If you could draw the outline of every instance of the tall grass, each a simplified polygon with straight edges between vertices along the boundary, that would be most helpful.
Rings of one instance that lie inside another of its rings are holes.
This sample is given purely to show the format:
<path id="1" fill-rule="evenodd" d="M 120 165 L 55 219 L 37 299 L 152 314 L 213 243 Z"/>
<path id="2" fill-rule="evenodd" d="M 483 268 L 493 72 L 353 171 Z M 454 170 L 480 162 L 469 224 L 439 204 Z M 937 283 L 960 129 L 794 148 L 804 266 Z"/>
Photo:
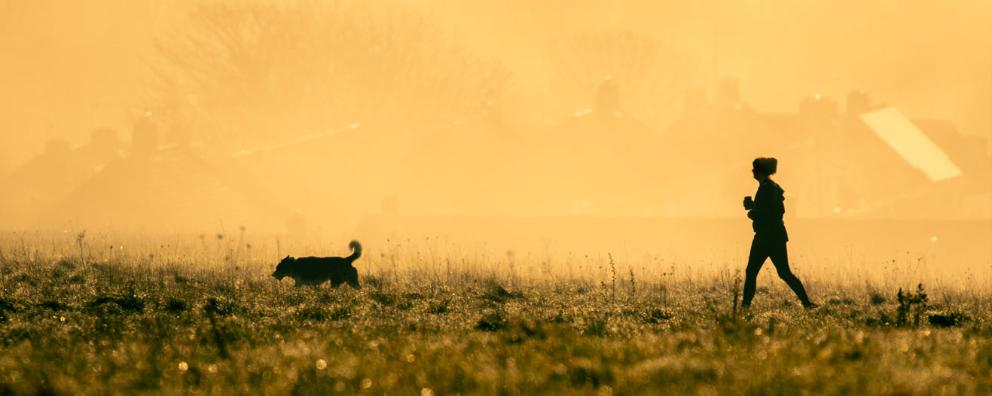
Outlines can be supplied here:
<path id="1" fill-rule="evenodd" d="M 0 248 L 0 393 L 229 393 L 552 394 L 592 393 L 605 394 L 798 394 L 984 394 L 992 390 L 992 335 L 989 289 L 939 288 L 926 278 L 893 289 L 854 281 L 807 278 L 821 309 L 805 312 L 771 270 L 763 272 L 753 308 L 744 315 L 735 307 L 740 280 L 725 269 L 643 268 L 638 260 L 611 261 L 612 255 L 537 258 L 524 254 L 492 255 L 462 251 L 448 256 L 439 249 L 423 250 L 412 240 L 370 247 L 358 264 L 362 271 L 363 289 L 297 288 L 269 277 L 276 258 L 275 243 L 244 238 L 218 238 L 218 244 L 204 243 L 197 238 L 126 237 L 90 234 L 78 246 L 72 235 L 4 234 Z M 295 245 L 282 241 L 280 254 L 336 254 L 346 252 L 345 245 Z M 233 253 L 249 242 L 252 254 Z M 628 284 L 617 273 L 630 272 Z"/>

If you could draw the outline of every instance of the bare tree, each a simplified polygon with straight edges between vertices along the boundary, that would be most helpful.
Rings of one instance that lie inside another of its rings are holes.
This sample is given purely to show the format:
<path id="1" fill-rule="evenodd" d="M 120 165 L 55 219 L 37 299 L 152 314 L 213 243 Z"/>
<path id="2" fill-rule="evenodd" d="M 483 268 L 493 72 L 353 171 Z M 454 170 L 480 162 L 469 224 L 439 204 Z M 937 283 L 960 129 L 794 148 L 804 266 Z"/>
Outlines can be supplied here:
<path id="1" fill-rule="evenodd" d="M 383 118 L 417 121 L 467 117 L 479 110 L 486 99 L 502 94 L 508 75 L 499 65 L 474 57 L 436 23 L 415 9 L 344 1 L 286 3 L 252 2 L 221 2 L 200 6 L 190 14 L 188 24 L 156 42 L 160 60 L 153 65 L 156 77 L 150 103 L 167 121 L 208 133 L 205 137 L 249 144 L 308 132 L 317 127 L 327 127 L 349 122 Z"/>
<path id="2" fill-rule="evenodd" d="M 652 127 L 663 128 L 677 114 L 679 102 L 695 77 L 692 70 L 695 59 L 688 54 L 681 53 L 667 46 L 659 39 L 639 33 L 607 30 L 581 33 L 559 39 L 551 42 L 548 53 L 555 76 L 550 83 L 550 92 L 564 109 L 577 109 L 591 105 L 593 93 L 606 76 L 611 76 L 618 85 L 621 93 L 621 107 Z"/>

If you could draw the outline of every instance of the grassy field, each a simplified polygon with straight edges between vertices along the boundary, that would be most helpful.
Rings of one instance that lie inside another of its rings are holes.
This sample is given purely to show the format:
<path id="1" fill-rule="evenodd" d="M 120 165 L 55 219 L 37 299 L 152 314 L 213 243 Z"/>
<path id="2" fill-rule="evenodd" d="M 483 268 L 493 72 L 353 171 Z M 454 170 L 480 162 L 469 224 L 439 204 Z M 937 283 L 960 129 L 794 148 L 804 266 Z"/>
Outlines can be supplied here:
<path id="1" fill-rule="evenodd" d="M 804 312 L 769 266 L 761 275 L 754 309 L 747 314 L 734 308 L 740 278 L 733 270 L 689 271 L 676 264 L 651 265 L 635 260 L 619 263 L 611 255 L 523 259 L 506 256 L 440 255 L 430 250 L 367 247 L 361 289 L 294 288 L 289 280 L 279 283 L 269 276 L 280 246 L 251 246 L 241 237 L 205 237 L 163 242 L 168 238 L 122 242 L 80 234 L 54 237 L 8 236 L 0 246 L 0 394 L 266 393 L 271 394 L 685 394 L 987 394 L 992 392 L 992 296 L 987 288 L 943 288 L 905 274 L 901 298 L 898 284 L 805 277 L 821 309 Z M 324 250 L 345 253 L 342 245 Z"/>

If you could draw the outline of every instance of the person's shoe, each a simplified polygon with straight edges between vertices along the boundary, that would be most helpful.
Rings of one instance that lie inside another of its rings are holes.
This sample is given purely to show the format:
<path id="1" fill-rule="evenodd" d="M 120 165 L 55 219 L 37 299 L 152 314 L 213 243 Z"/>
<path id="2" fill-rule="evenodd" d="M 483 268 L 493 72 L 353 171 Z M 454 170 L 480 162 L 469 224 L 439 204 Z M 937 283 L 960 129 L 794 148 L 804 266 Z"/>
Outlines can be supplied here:
<path id="1" fill-rule="evenodd" d="M 806 310 L 811 310 L 815 309 L 819 307 L 819 305 L 811 302 L 810 302 L 803 304 L 803 306 Z"/>

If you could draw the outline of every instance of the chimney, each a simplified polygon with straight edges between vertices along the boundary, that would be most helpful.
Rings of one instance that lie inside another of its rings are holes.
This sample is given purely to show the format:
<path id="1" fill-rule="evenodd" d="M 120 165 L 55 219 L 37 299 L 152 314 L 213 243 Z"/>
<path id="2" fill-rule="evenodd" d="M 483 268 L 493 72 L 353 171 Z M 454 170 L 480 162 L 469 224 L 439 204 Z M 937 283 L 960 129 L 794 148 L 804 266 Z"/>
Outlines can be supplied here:
<path id="1" fill-rule="evenodd" d="M 612 76 L 606 76 L 597 88 L 596 97 L 595 111 L 599 113 L 613 115 L 619 111 L 620 95 L 620 90 L 618 85 Z"/>
<path id="2" fill-rule="evenodd" d="M 853 117 L 859 116 L 861 114 L 869 111 L 873 109 L 872 101 L 867 91 L 861 90 L 853 90 L 847 95 L 846 102 L 846 115 Z"/>
<path id="3" fill-rule="evenodd" d="M 158 142 L 157 129 L 154 123 L 150 112 L 147 112 L 135 122 L 132 132 L 132 139 L 131 156 L 146 157 L 154 153 L 158 148 Z"/>

